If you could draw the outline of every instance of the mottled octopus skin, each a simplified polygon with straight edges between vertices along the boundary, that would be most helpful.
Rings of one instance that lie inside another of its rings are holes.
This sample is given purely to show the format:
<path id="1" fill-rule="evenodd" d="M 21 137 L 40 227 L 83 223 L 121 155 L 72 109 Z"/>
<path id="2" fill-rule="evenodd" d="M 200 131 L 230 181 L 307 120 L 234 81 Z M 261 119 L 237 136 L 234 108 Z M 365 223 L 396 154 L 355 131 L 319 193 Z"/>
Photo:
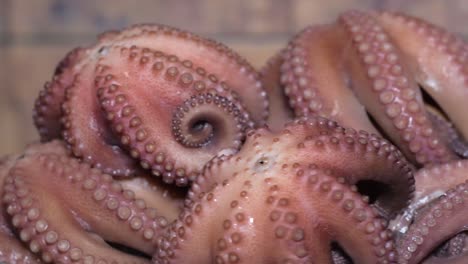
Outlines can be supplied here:
<path id="1" fill-rule="evenodd" d="M 7 221 L 8 217 L 3 207 L 0 207 L 0 263 L 10 263 L 29 264 L 33 264 L 40 263 L 39 259 L 22 246 L 20 241 L 17 240 L 12 230 L 11 224 Z M 17 156 L 12 155 L 4 157 L 0 160 L 0 197 L 3 197 L 3 187 L 6 176 L 7 178 L 8 173 L 11 168 L 15 163 Z"/>
<path id="2" fill-rule="evenodd" d="M 179 56 L 184 65 L 196 64 L 193 70 L 200 75 L 204 75 L 214 83 L 227 84 L 233 89 L 233 96 L 243 98 L 242 102 L 248 110 L 252 125 L 262 125 L 268 114 L 268 102 L 257 73 L 243 58 L 222 44 L 196 35 L 163 25 L 135 25 L 119 32 L 109 32 L 101 35 L 97 43 L 90 47 L 77 49 L 66 57 L 58 68 L 51 85 L 46 85 L 45 90 L 40 94 L 35 107 L 35 123 L 40 131 L 43 142 L 57 136 L 59 125 L 57 121 L 61 115 L 62 129 L 62 136 L 68 144 L 74 155 L 112 175 L 130 175 L 136 173 L 138 165 L 129 155 L 130 150 L 123 150 L 119 137 L 115 135 L 108 125 L 104 115 L 101 111 L 94 82 L 97 74 L 103 70 L 99 62 L 109 57 L 107 53 L 109 48 L 117 45 L 129 48 L 134 45 L 144 48 L 149 48 L 164 52 L 170 55 Z M 223 67 L 217 67 L 218 63 L 222 63 Z M 124 64 L 120 70 L 125 69 Z"/>
<path id="3" fill-rule="evenodd" d="M 385 219 L 368 203 L 368 199 L 360 195 L 354 184 L 363 179 L 370 179 L 383 182 L 390 188 L 399 189 L 375 198 L 384 210 L 395 212 L 403 208 L 411 196 L 413 180 L 410 166 L 398 151 L 383 140 L 363 132 L 349 131 L 324 118 L 311 118 L 296 121 L 288 125 L 282 132 L 275 134 L 265 129 L 258 129 L 249 133 L 246 142 L 237 154 L 219 155 L 208 164 L 189 192 L 186 209 L 165 234 L 154 257 L 154 263 L 253 263 L 332 263 L 331 242 L 337 242 L 356 263 L 390 263 L 395 261 L 391 235 L 386 228 Z M 400 202 L 396 202 L 395 193 L 406 195 Z M 386 195 L 392 196 L 394 204 L 385 202 Z M 356 228 L 347 228 L 350 223 L 356 223 Z M 358 156 L 362 163 L 355 161 Z M 336 166 L 338 159 L 342 164 Z"/>
<path id="4" fill-rule="evenodd" d="M 417 163 L 421 166 L 432 163 L 443 163 L 456 158 L 457 154 L 466 150 L 465 144 L 459 144 L 455 147 L 439 129 L 439 123 L 432 122 L 426 109 L 420 87 L 434 98 L 463 137 L 467 136 L 466 119 L 458 107 L 465 107 L 464 100 L 468 86 L 466 70 L 468 50 L 463 40 L 444 30 L 418 19 L 400 14 L 353 11 L 349 11 L 340 16 L 336 23 L 327 25 L 310 26 L 295 37 L 289 44 L 283 57 L 285 62 L 281 65 L 281 79 L 296 116 L 321 115 L 334 119 L 345 125 L 373 132 L 379 131 L 395 143 L 410 160 Z M 373 120 L 368 119 L 366 111 L 372 116 Z M 375 129 L 374 122 L 380 126 Z"/>
<path id="5" fill-rule="evenodd" d="M 153 188 L 151 194 L 144 190 L 149 188 L 135 182 L 116 182 L 112 177 L 92 168 L 87 164 L 63 154 L 64 146 L 54 141 L 45 145 L 32 145 L 11 169 L 5 180 L 2 200 L 9 216 L 13 227 L 17 230 L 18 238 L 27 245 L 30 251 L 37 254 L 45 262 L 64 263 L 108 261 L 106 263 L 149 263 L 146 259 L 125 254 L 110 247 L 104 241 L 109 241 L 137 249 L 149 255 L 153 253 L 159 233 L 179 214 L 179 203 L 166 195 L 158 198 L 160 192 Z"/>

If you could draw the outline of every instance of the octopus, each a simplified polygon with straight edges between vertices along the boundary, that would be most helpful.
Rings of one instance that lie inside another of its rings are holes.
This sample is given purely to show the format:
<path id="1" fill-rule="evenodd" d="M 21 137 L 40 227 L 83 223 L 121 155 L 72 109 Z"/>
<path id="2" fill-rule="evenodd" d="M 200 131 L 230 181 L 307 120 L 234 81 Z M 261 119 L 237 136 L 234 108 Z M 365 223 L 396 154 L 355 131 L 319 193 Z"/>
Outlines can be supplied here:
<path id="1" fill-rule="evenodd" d="M 368 11 L 346 11 L 332 24 L 312 25 L 301 31 L 258 71 L 237 53 L 223 44 L 183 30 L 161 25 L 143 24 L 101 34 L 95 44 L 73 49 L 59 62 L 50 81 L 45 84 L 35 103 L 33 117 L 41 140 L 30 144 L 20 153 L 0 159 L 0 263 L 289 263 L 371 264 L 376 263 L 466 263 L 468 259 L 468 144 L 468 123 L 464 116 L 468 87 L 468 45 L 460 37 L 426 21 L 400 13 Z"/>

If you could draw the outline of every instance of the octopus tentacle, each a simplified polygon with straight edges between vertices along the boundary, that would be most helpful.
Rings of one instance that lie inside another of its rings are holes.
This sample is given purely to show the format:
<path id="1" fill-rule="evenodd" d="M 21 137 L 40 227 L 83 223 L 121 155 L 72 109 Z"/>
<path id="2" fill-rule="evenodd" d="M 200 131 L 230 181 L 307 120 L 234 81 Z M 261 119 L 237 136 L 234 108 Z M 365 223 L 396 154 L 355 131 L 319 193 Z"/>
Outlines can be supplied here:
<path id="1" fill-rule="evenodd" d="M 361 130 L 365 130 L 374 133 L 378 133 L 368 118 L 364 108 L 347 87 L 348 80 L 344 72 L 346 67 L 342 62 L 346 55 L 347 42 L 342 40 L 346 35 L 342 28 L 336 25 L 326 25 L 310 26 L 302 31 L 290 42 L 284 56 L 284 62 L 281 68 L 281 79 L 285 89 L 285 93 L 290 99 L 290 104 L 295 110 L 296 116 L 320 115 L 337 121 L 346 126 Z"/>
<path id="2" fill-rule="evenodd" d="M 65 99 L 65 89 L 74 81 L 73 65 L 77 63 L 84 55 L 84 48 L 75 48 L 66 55 L 64 59 L 62 59 L 56 69 L 52 81 L 45 84 L 44 89 L 40 91 L 39 95 L 35 102 L 33 114 L 34 123 L 40 135 L 41 141 L 45 142 L 55 138 L 60 138 L 62 129 L 60 120 L 62 113 L 61 106 Z"/>
<path id="3" fill-rule="evenodd" d="M 336 178 L 328 175 L 320 169 L 301 169 L 302 165 L 284 162 L 274 166 L 272 163 L 252 163 L 251 159 L 257 157 L 240 156 L 224 161 L 235 164 L 241 170 L 221 184 L 208 191 L 196 202 L 190 206 L 168 230 L 160 242 L 159 251 L 154 255 L 155 263 L 186 263 L 183 261 L 230 263 L 268 263 L 282 261 L 292 261 L 326 263 L 332 263 L 331 246 L 332 242 L 339 243 L 357 263 L 391 262 L 396 258 L 390 235 L 382 221 L 356 192 L 352 191 L 349 186 L 338 182 Z M 349 222 L 356 223 L 357 228 L 347 228 Z M 333 211 L 334 217 L 324 211 Z M 225 173 L 232 174 L 229 170 L 221 170 Z M 213 250 L 196 250 L 200 248 Z"/>
<path id="4" fill-rule="evenodd" d="M 16 163 L 6 180 L 3 199 L 7 206 L 7 212 L 11 217 L 12 224 L 18 231 L 20 240 L 27 244 L 31 251 L 40 255 L 44 262 L 57 261 L 64 262 L 98 260 L 148 263 L 145 259 L 125 254 L 110 247 L 105 241 L 121 244 L 139 250 L 148 254 L 152 254 L 158 233 L 160 233 L 173 217 L 177 216 L 179 209 L 169 205 L 159 206 L 155 203 L 161 200 L 154 195 L 151 199 L 145 201 L 139 198 L 132 190 L 124 189 L 120 183 L 114 181 L 111 176 L 104 174 L 84 163 L 80 163 L 75 159 L 52 153 L 38 153 L 26 155 Z M 154 204 L 157 209 L 151 208 Z"/>
<path id="5" fill-rule="evenodd" d="M 105 52 L 106 47 L 115 43 L 121 43 L 142 33 L 142 30 L 137 27 L 131 27 L 131 28 L 120 31 L 108 32 L 99 36 L 97 43 L 90 47 L 79 47 L 72 50 L 60 61 L 55 70 L 51 81 L 46 83 L 40 93 L 36 100 L 33 115 L 34 122 L 38 130 L 41 137 L 41 141 L 45 142 L 55 138 L 60 138 L 62 133 L 62 126 L 61 122 L 62 110 L 62 106 L 66 97 L 66 88 L 73 84 L 76 74 L 89 64 L 91 64 Z"/>
<path id="6" fill-rule="evenodd" d="M 433 166 L 419 170 L 415 175 L 416 180 L 415 201 L 436 192 L 445 194 L 445 191 L 450 189 L 452 187 L 462 183 L 468 179 L 467 170 L 468 172 L 468 160 L 459 160 L 439 165 Z"/>
<path id="7" fill-rule="evenodd" d="M 440 141 L 440 135 L 433 128 L 424 109 L 421 93 L 414 78 L 409 73 L 409 66 L 402 54 L 399 46 L 395 46 L 393 38 L 386 32 L 375 17 L 368 13 L 353 11 L 342 15 L 341 20 L 354 44 L 355 53 L 350 56 L 349 62 L 352 75 L 353 89 L 379 123 L 396 144 L 405 152 L 407 156 L 421 164 L 433 162 L 437 163 L 444 162 L 455 157 L 448 147 Z"/>
<path id="8" fill-rule="evenodd" d="M 454 263 L 465 263 L 468 259 L 468 246 L 466 238 L 467 224 L 466 216 L 468 212 L 466 201 L 468 197 L 468 181 L 458 185 L 449 191 L 446 196 L 432 203 L 429 208 L 422 212 L 401 239 L 398 244 L 399 258 L 399 263 L 419 263 L 424 259 L 423 263 Z M 449 238 L 448 243 L 459 243 L 456 247 L 443 254 L 430 255 L 434 249 Z"/>
<path id="9" fill-rule="evenodd" d="M 92 88 L 94 77 L 95 64 L 106 52 L 106 47 L 115 43 L 125 42 L 136 33 L 129 29 L 99 37 L 99 42 L 89 48 L 77 48 L 66 56 L 59 65 L 54 75 L 52 85 L 46 84 L 45 91 L 41 93 L 37 100 L 35 112 L 37 112 L 35 119 L 39 130 L 53 129 L 55 135 L 41 136 L 43 142 L 62 135 L 69 147 L 76 156 L 82 158 L 87 162 L 113 175 L 129 175 L 135 173 L 135 166 L 132 160 L 126 156 L 114 142 L 101 114 L 96 111 L 99 107 Z M 90 117 L 92 121 L 88 122 Z M 46 126 L 44 129 L 40 126 Z"/>
<path id="10" fill-rule="evenodd" d="M 130 46 L 134 43 L 139 43 L 152 46 L 152 43 L 147 41 L 147 37 L 143 32 L 148 29 L 159 29 L 158 25 L 148 25 L 143 28 L 137 27 L 133 27 L 117 32 L 113 32 L 105 34 L 99 37 L 99 42 L 86 50 L 87 56 L 74 64 L 75 75 L 75 79 L 73 83 L 69 85 L 65 91 L 65 100 L 62 104 L 63 112 L 63 138 L 68 144 L 74 155 L 82 159 L 96 167 L 106 172 L 115 176 L 128 176 L 136 173 L 136 164 L 132 158 L 123 150 L 118 139 L 113 134 L 107 123 L 99 105 L 94 84 L 96 75 L 99 75 L 104 69 L 98 66 L 100 60 L 107 56 L 108 49 L 115 45 L 121 45 Z"/>
<path id="11" fill-rule="evenodd" d="M 182 60 L 175 56 L 156 51 L 134 47 L 127 49 L 116 46 L 108 51 L 112 56 L 101 63 L 107 70 L 97 77 L 103 81 L 97 84 L 100 102 L 115 131 L 120 134 L 122 144 L 128 146 L 131 156 L 139 159 L 142 167 L 148 169 L 168 183 L 175 182 L 179 185 L 185 185 L 197 175 L 205 162 L 212 158 L 220 150 L 227 148 L 239 148 L 246 128 L 253 126 L 248 113 L 238 101 L 227 85 L 215 76 L 204 72 L 200 73 L 198 66 L 187 60 Z M 139 76 L 139 78 L 128 78 L 128 76 Z M 171 92 L 177 89 L 177 93 Z"/>
<path id="12" fill-rule="evenodd" d="M 269 115 L 266 123 L 272 131 L 280 131 L 287 122 L 293 120 L 294 114 L 288 103 L 288 101 L 281 83 L 281 66 L 283 63 L 284 50 L 282 50 L 268 61 L 263 67 L 260 72 L 260 79 L 267 93 L 269 104 Z"/>
<path id="13" fill-rule="evenodd" d="M 106 120 L 98 101 L 96 93 L 93 84 L 94 75 L 99 73 L 103 69 L 96 69 L 97 73 L 93 72 L 94 64 L 84 66 L 83 70 L 77 75 L 73 84 L 66 89 L 66 99 L 63 105 L 63 122 L 64 126 L 63 137 L 68 146 L 74 155 L 78 157 L 109 174 L 121 176 L 135 175 L 137 163 L 123 150 L 117 137 L 113 133 Z"/>
<path id="14" fill-rule="evenodd" d="M 203 168 L 202 172 L 196 178 L 192 183 L 188 191 L 185 202 L 185 206 L 189 207 L 193 204 L 198 201 L 210 190 L 218 185 L 222 184 L 233 176 L 237 175 L 236 168 L 234 164 L 230 162 L 224 162 L 236 157 L 233 153 L 220 153 L 207 162 Z M 229 171 L 233 173 L 231 174 L 225 173 L 225 171 Z"/>
<path id="15" fill-rule="evenodd" d="M 451 120 L 460 131 L 465 139 L 468 138 L 468 126 L 464 113 L 467 110 L 465 100 L 468 87 L 468 72 L 466 71 L 468 63 L 468 45 L 464 42 L 462 38 L 450 33 L 446 30 L 419 19 L 399 13 L 384 12 L 378 15 L 378 19 L 386 30 L 393 38 L 395 42 L 413 65 L 411 70 L 416 80 L 426 92 L 430 94 L 444 110 Z"/>
<path id="16" fill-rule="evenodd" d="M 456 186 L 468 180 L 468 160 L 456 160 L 444 164 L 430 165 L 419 170 L 415 174 L 415 188 L 414 197 L 411 202 L 405 210 L 391 221 L 390 228 L 394 231 L 404 234 L 408 229 L 420 210 L 429 205 L 434 201 L 447 194 L 447 191 Z"/>
<path id="17" fill-rule="evenodd" d="M 31 264 L 40 263 L 40 260 L 26 249 L 16 238 L 11 225 L 8 221 L 8 216 L 3 206 L 0 206 L 0 263 L 18 263 Z M 5 183 L 5 180 L 10 170 L 14 165 L 18 157 L 13 155 L 12 155 L 4 157 L 0 160 L 0 197 L 3 197 L 3 191 Z"/>

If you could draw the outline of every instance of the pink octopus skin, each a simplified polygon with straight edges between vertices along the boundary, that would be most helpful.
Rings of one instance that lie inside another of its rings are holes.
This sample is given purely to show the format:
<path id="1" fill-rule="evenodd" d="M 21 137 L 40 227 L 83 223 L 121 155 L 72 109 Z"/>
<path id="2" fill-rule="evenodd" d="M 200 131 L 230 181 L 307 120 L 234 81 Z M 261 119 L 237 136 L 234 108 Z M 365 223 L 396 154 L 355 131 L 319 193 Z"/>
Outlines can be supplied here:
<path id="1" fill-rule="evenodd" d="M 335 24 L 310 26 L 296 36 L 289 44 L 283 57 L 285 62 L 281 65 L 281 82 L 297 117 L 319 114 L 335 120 L 347 126 L 382 134 L 394 142 L 410 160 L 421 166 L 433 163 L 442 163 L 458 158 L 456 154 L 464 151 L 455 150 L 450 141 L 459 140 L 445 136 L 445 129 L 438 130 L 440 123 L 432 121 L 426 108 L 421 88 L 434 99 L 442 109 L 437 109 L 445 113 L 464 139 L 467 135 L 465 131 L 467 122 L 460 107 L 464 107 L 465 91 L 468 85 L 466 72 L 467 58 L 467 45 L 458 37 L 442 29 L 418 19 L 401 14 L 382 12 L 349 11 L 342 14 Z M 369 119 L 366 112 L 371 115 L 373 119 Z"/>

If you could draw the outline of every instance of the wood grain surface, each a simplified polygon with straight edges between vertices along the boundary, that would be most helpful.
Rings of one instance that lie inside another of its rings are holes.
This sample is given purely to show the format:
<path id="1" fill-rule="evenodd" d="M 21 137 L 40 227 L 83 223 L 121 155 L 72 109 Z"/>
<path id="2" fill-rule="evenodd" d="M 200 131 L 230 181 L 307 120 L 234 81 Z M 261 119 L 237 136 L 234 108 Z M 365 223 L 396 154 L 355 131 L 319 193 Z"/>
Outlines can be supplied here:
<path id="1" fill-rule="evenodd" d="M 285 45 L 290 37 L 309 24 L 327 23 L 335 19 L 340 12 L 351 9 L 384 9 L 399 10 L 422 17 L 434 23 L 449 28 L 456 33 L 468 35 L 468 0 L 283 0 L 243 0 L 229 1 L 207 0 L 85 0 L 78 1 L 68 0 L 0 0 L 0 155 L 21 150 L 30 141 L 37 140 L 37 134 L 32 123 L 31 112 L 33 102 L 44 82 L 49 79 L 58 60 L 69 50 L 78 45 L 85 45 L 93 42 L 96 34 L 105 30 L 121 28 L 134 23 L 153 22 L 171 25 L 192 31 L 223 42 L 239 52 L 257 67 L 261 67 L 269 57 Z"/>

